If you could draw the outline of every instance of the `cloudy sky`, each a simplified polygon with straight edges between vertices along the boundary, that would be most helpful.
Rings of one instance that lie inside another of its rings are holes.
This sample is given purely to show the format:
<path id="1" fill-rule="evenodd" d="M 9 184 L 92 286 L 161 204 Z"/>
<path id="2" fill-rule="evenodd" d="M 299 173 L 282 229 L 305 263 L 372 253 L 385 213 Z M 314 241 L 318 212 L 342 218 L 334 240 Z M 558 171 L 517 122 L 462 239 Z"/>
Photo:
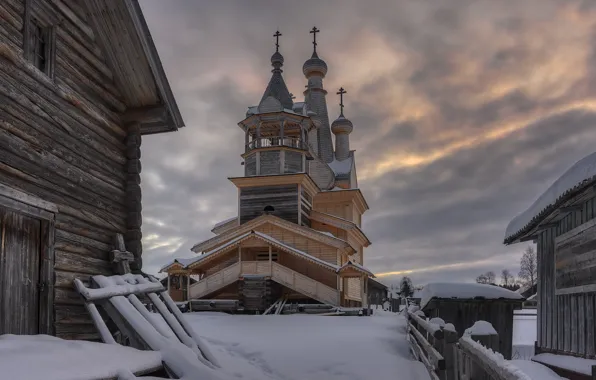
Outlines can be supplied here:
<path id="1" fill-rule="evenodd" d="M 279 28 L 282 33 L 280 51 L 285 57 L 284 75 L 290 91 L 300 95 L 306 83 L 300 69 L 312 50 L 310 29 L 315 25 L 320 29 L 318 51 L 330 68 L 324 83 L 332 94 L 342 85 L 348 90 L 345 113 L 355 123 L 350 144 L 356 151 L 360 187 L 372 208 L 365 214 L 363 228 L 373 242 L 365 253 L 365 264 L 376 273 L 396 272 L 381 279 L 385 282 L 398 282 L 405 272 L 419 285 L 432 280 L 471 281 L 482 272 L 507 268 L 517 274 L 519 259 L 527 245 L 502 246 L 504 230 L 511 219 L 526 208 L 570 165 L 596 149 L 596 1 L 549 0 L 501 1 L 354 0 L 248 1 L 141 0 L 144 12 L 187 127 L 176 133 L 146 137 L 143 142 L 144 270 L 155 273 L 162 264 L 175 257 L 191 257 L 190 246 L 209 237 L 213 223 L 236 215 L 236 188 L 226 177 L 242 175 L 241 154 L 244 136 L 237 124 L 244 116 L 247 107 L 258 103 L 270 77 L 269 59 L 274 50 L 273 33 Z M 339 113 L 336 95 L 327 95 L 332 119 Z"/>

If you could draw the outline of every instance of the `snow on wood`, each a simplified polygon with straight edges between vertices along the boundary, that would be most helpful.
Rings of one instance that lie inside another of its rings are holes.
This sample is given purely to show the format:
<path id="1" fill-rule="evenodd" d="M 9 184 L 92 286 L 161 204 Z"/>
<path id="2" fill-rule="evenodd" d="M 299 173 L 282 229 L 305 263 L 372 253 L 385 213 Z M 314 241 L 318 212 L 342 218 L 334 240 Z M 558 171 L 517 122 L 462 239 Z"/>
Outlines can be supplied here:
<path id="1" fill-rule="evenodd" d="M 212 230 L 215 230 L 220 227 L 226 224 L 238 219 L 238 217 L 236 216 L 229 218 L 225 220 L 221 221 L 217 223 L 213 226 Z"/>
<path id="2" fill-rule="evenodd" d="M 92 301 L 104 299 L 116 296 L 127 296 L 125 295 L 153 292 L 158 292 L 165 291 L 164 287 L 159 282 L 155 283 L 137 284 L 132 284 L 128 282 L 124 282 L 120 284 L 116 284 L 112 283 L 112 285 L 102 288 L 93 289 L 91 288 L 87 288 L 79 279 L 75 279 L 74 284 L 79 293 L 87 300 Z M 103 278 L 107 278 L 104 276 L 93 276 L 94 280 Z"/>
<path id="3" fill-rule="evenodd" d="M 596 179 L 596 152 L 577 162 L 560 177 L 542 194 L 538 198 L 529 208 L 514 218 L 509 224 L 506 229 L 505 238 L 511 237 L 518 233 L 527 226 L 548 207 L 553 205 L 569 192 L 589 181 Z"/>
<path id="4" fill-rule="evenodd" d="M 444 299 L 510 299 L 515 300 L 524 298 L 519 294 L 507 289 L 492 285 L 472 283 L 429 283 L 422 289 L 420 307 L 423 309 L 431 299 L 435 298 Z"/>
<path id="5" fill-rule="evenodd" d="M 162 355 L 158 352 L 137 350 L 133 348 L 109 344 L 92 342 L 63 340 L 55 337 L 44 335 L 25 336 L 9 335 L 1 335 L 0 340 L 0 371 L 2 378 L 14 380 L 63 380 L 104 379 L 115 378 L 123 371 L 138 373 L 142 371 L 155 370 L 162 366 Z"/>
<path id="6" fill-rule="evenodd" d="M 485 321 L 480 320 L 475 322 L 473 326 L 465 330 L 465 334 L 468 335 L 497 335 L 497 333 L 492 324 L 486 321 Z"/>
<path id="7" fill-rule="evenodd" d="M 464 335 L 459 341 L 460 347 L 471 357 L 478 363 L 482 363 L 482 367 L 487 369 L 499 376 L 500 379 L 515 380 L 539 380 L 537 379 L 533 379 L 516 366 L 510 361 L 506 360 L 501 354 L 485 347 L 481 344 L 471 339 L 471 337 Z"/>
<path id="8" fill-rule="evenodd" d="M 596 360 L 593 360 L 575 357 L 563 355 L 557 355 L 549 353 L 543 353 L 532 357 L 532 360 L 537 362 L 582 374 L 590 376 L 592 375 L 592 366 L 596 366 Z"/>

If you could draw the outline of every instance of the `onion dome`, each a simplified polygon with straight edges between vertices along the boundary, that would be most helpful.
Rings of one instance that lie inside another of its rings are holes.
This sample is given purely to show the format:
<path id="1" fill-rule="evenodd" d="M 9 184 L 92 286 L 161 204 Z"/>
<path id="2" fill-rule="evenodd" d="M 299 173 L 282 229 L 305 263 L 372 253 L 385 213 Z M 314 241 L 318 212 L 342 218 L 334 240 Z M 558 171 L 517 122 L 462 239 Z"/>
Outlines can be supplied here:
<path id="1" fill-rule="evenodd" d="M 331 126 L 331 130 L 334 135 L 343 134 L 350 134 L 353 130 L 353 125 L 351 121 L 343 116 L 343 114 L 342 114 L 334 121 L 333 122 Z"/>
<path id="2" fill-rule="evenodd" d="M 272 55 L 271 59 L 271 63 L 274 68 L 274 70 L 280 70 L 283 65 L 284 61 L 282 54 L 277 51 Z"/>
<path id="3" fill-rule="evenodd" d="M 303 66 L 303 72 L 306 77 L 308 77 L 313 74 L 317 73 L 324 77 L 328 71 L 327 64 L 321 59 L 320 59 L 315 51 L 312 55 L 311 58 L 306 61 Z"/>

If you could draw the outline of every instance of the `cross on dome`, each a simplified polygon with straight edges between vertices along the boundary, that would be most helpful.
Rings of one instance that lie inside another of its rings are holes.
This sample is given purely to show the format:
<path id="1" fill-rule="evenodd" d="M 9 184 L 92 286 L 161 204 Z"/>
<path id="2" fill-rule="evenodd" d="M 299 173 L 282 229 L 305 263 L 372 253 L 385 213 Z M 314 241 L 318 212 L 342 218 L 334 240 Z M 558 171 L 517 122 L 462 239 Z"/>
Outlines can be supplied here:
<path id="1" fill-rule="evenodd" d="M 347 92 L 342 86 L 336 94 L 340 95 L 340 116 L 343 116 L 343 110 L 344 106 L 343 101 L 343 95 L 347 93 Z"/>
<path id="2" fill-rule="evenodd" d="M 317 26 L 314 26 L 310 32 L 308 32 L 313 34 L 313 44 L 315 54 L 316 52 L 316 48 L 317 44 L 316 39 L 316 33 L 318 33 L 321 31 L 315 27 Z"/>
<path id="3" fill-rule="evenodd" d="M 283 35 L 279 32 L 279 30 L 273 35 L 276 39 L 276 45 L 275 43 L 276 48 L 276 52 L 280 51 L 279 50 L 279 37 Z"/>

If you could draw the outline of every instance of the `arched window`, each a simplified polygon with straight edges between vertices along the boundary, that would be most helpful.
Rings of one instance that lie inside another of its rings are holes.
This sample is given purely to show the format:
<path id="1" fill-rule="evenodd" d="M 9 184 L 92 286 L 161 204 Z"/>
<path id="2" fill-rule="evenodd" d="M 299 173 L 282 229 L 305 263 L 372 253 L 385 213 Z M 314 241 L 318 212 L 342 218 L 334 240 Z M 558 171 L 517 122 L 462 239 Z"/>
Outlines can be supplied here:
<path id="1" fill-rule="evenodd" d="M 268 213 L 273 213 L 275 210 L 273 206 L 269 205 L 267 205 L 266 207 L 265 205 L 264 211 L 263 209 L 264 213 L 270 214 Z"/>

